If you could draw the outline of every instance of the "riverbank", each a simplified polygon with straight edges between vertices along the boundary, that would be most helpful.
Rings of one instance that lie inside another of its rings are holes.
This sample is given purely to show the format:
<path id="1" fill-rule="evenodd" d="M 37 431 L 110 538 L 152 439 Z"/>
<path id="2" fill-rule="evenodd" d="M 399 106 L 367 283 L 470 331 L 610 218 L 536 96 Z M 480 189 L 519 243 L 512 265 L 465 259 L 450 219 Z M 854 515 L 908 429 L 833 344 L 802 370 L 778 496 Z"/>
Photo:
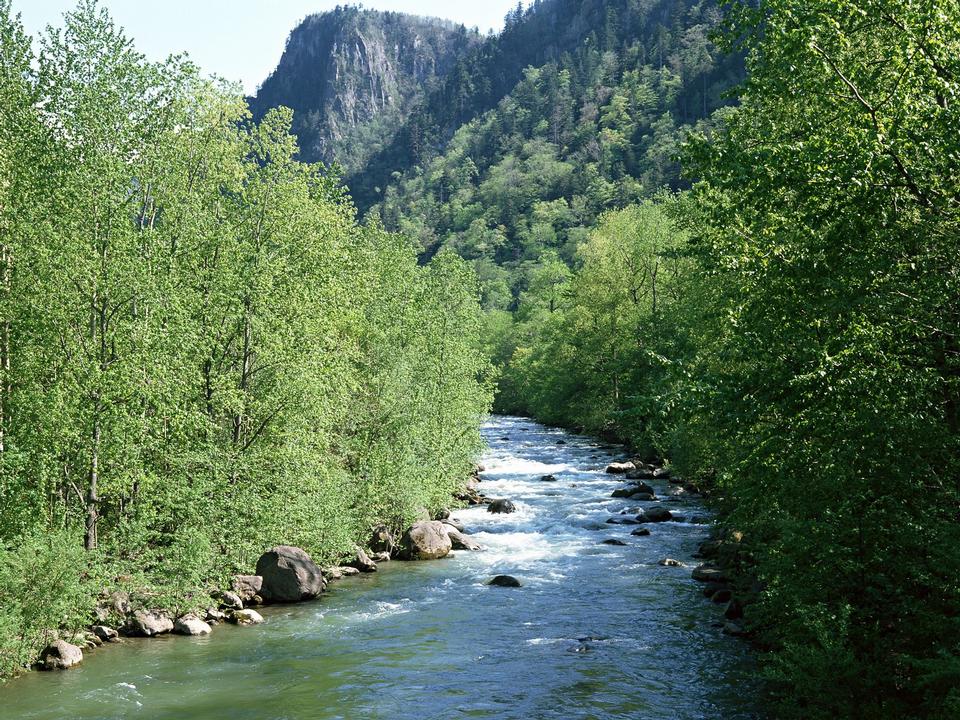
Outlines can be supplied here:
<path id="1" fill-rule="evenodd" d="M 488 497 L 511 499 L 518 511 L 497 516 L 479 506 L 454 513 L 484 548 L 483 552 L 454 551 L 453 557 L 434 562 L 381 564 L 381 571 L 342 581 L 317 602 L 265 608 L 263 626 L 217 629 L 212 636 L 173 640 L 129 641 L 65 674 L 33 674 L 4 689 L 1 696 L 17 717 L 45 720 L 66 716 L 101 720 L 126 717 L 137 707 L 138 717 L 219 720 L 241 716 L 321 720 L 340 717 L 403 718 L 442 716 L 569 718 L 589 713 L 596 718 L 750 718 L 751 656 L 746 648 L 711 625 L 721 621 L 721 609 L 704 602 L 691 575 L 696 548 L 707 537 L 708 527 L 688 521 L 707 512 L 699 499 L 664 503 L 688 520 L 651 524 L 649 537 L 631 535 L 637 527 L 606 523 L 633 504 L 610 496 L 624 481 L 604 471 L 624 451 L 517 418 L 493 418 L 483 432 L 490 445 L 480 486 Z M 520 588 L 490 587 L 489 581 L 499 574 L 518 578 Z M 660 566 L 664 557 L 680 560 L 686 568 Z M 668 483 L 655 480 L 659 494 L 667 498 Z"/>

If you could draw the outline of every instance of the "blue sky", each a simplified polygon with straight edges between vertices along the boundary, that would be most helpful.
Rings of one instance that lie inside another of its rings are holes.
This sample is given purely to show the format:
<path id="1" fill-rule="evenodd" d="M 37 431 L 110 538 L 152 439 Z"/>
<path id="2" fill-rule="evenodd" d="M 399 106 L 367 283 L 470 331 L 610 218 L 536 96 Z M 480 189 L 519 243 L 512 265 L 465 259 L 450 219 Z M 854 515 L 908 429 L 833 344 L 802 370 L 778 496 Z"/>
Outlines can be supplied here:
<path id="1" fill-rule="evenodd" d="M 136 42 L 138 49 L 152 59 L 161 59 L 172 53 L 186 51 L 207 73 L 242 82 L 247 92 L 252 92 L 276 66 L 290 30 L 306 15 L 349 3 L 344 0 L 100 0 L 116 20 Z M 364 7 L 443 17 L 484 30 L 500 30 L 506 12 L 516 6 L 516 0 L 365 0 Z M 58 25 L 63 13 L 74 6 L 74 0 L 13 0 L 14 11 L 20 13 L 28 31 L 35 35 L 49 24 Z"/>

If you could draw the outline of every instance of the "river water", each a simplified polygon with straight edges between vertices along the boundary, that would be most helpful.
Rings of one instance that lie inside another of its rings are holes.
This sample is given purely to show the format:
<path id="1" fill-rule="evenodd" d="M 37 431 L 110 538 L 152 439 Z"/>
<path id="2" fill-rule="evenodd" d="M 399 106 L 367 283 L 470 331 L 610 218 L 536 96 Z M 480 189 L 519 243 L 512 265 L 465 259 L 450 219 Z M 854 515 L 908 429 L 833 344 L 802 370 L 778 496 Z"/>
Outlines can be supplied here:
<path id="1" fill-rule="evenodd" d="M 609 496 L 623 482 L 602 472 L 609 461 L 623 455 L 621 450 L 520 418 L 494 417 L 483 427 L 489 446 L 480 490 L 489 497 L 512 499 L 520 509 L 512 515 L 491 515 L 482 507 L 454 512 L 486 550 L 433 562 L 383 564 L 377 574 L 341 581 L 317 603 L 265 609 L 266 624 L 252 628 L 217 627 L 209 637 L 132 640 L 91 653 L 80 667 L 64 673 L 33 673 L 0 689 L 0 719 L 324 720 L 498 718 L 514 720 L 605 720 L 615 718 L 679 720 L 754 718 L 751 654 L 743 643 L 720 633 L 721 610 L 703 598 L 688 569 L 661 567 L 657 562 L 666 556 L 689 563 L 707 528 L 685 521 L 650 525 L 651 537 L 631 537 L 632 527 L 605 524 L 629 504 Z M 691 518 L 706 514 L 697 502 L 668 503 L 673 513 Z M 524 584 L 520 589 L 487 586 L 496 574 L 512 574 Z M 666 496 L 667 483 L 653 482 L 660 496 Z M 626 547 L 601 544 L 614 538 L 627 542 Z M 556 475 L 558 483 L 540 482 L 544 474 Z"/>

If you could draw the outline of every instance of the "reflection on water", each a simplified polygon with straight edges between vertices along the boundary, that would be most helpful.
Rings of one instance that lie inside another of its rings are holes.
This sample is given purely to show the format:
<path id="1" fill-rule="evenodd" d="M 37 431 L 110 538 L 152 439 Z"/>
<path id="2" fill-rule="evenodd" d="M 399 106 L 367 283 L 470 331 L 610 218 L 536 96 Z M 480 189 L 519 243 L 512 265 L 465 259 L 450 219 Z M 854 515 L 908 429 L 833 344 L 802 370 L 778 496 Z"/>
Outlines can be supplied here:
<path id="1" fill-rule="evenodd" d="M 522 720 L 752 718 L 749 651 L 739 642 L 723 636 L 715 626 L 720 610 L 704 602 L 687 569 L 658 567 L 661 557 L 688 559 L 707 530 L 703 526 L 676 522 L 653 526 L 651 537 L 631 537 L 632 526 L 607 526 L 604 521 L 634 503 L 608 497 L 621 481 L 602 472 L 618 449 L 600 450 L 595 442 L 521 419 L 497 417 L 484 426 L 489 443 L 482 489 L 487 496 L 509 498 L 518 505 L 518 513 L 493 516 L 480 507 L 454 513 L 487 550 L 429 563 L 385 564 L 377 574 L 341 582 L 319 602 L 266 610 L 267 624 L 252 628 L 217 627 L 211 637 L 134 640 L 90 654 L 79 669 L 59 674 L 32 674 L 0 690 L 0 718 L 271 720 L 497 718 Z M 485 585 L 496 574 L 514 574 L 524 585 L 518 590 Z M 688 517 L 705 512 L 696 502 L 686 501 L 670 508 Z M 608 538 L 624 539 L 626 546 L 600 545 Z M 558 483 L 539 482 L 546 473 L 556 475 Z M 665 495 L 665 483 L 652 483 Z"/>

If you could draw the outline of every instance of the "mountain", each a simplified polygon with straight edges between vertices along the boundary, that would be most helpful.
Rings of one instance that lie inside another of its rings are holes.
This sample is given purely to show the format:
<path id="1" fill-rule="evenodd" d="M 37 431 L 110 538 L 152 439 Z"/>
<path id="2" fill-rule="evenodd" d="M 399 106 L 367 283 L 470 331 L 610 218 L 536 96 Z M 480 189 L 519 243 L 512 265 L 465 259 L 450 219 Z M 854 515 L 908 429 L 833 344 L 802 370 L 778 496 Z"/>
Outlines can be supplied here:
<path id="1" fill-rule="evenodd" d="M 309 161 L 339 162 L 348 172 L 361 170 L 370 156 L 377 153 L 403 123 L 418 101 L 448 75 L 461 56 L 480 43 L 480 35 L 460 25 L 437 19 L 339 6 L 331 11 L 309 16 L 291 32 L 277 68 L 249 101 L 256 120 L 273 107 L 284 106 L 294 109 L 294 130 L 299 137 L 302 159 Z"/>
<path id="2" fill-rule="evenodd" d="M 503 32 L 487 38 L 457 59 L 452 70 L 421 99 L 392 140 L 371 156 L 363 168 L 348 175 L 348 183 L 357 205 L 364 210 L 379 202 L 397 172 L 424 165 L 445 147 L 459 128 L 495 107 L 521 83 L 528 68 L 577 63 L 584 54 L 618 66 L 624 60 L 660 69 L 667 68 L 682 76 L 673 96 L 679 122 L 686 123 L 703 116 L 723 104 L 722 92 L 742 76 L 742 63 L 735 58 L 717 60 L 708 35 L 722 17 L 716 0 L 537 0 L 524 9 L 521 5 L 507 15 Z M 642 55 L 638 58 L 627 57 L 638 48 Z M 588 75 L 594 68 L 583 68 Z"/>

